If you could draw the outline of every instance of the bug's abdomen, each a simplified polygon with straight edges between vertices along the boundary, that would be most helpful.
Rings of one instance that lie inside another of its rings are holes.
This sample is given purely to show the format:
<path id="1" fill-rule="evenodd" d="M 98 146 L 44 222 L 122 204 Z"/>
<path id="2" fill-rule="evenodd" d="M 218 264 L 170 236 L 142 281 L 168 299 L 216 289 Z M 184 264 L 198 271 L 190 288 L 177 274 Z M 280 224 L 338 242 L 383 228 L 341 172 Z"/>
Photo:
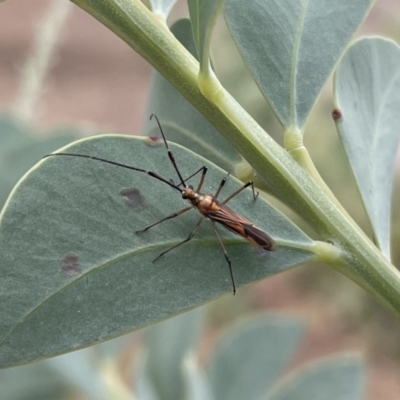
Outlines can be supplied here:
<path id="1" fill-rule="evenodd" d="M 272 238 L 267 234 L 255 226 L 253 225 L 244 225 L 243 227 L 245 235 L 244 237 L 246 237 L 249 241 L 265 250 L 271 251 L 275 250 L 276 246 L 276 245 Z"/>

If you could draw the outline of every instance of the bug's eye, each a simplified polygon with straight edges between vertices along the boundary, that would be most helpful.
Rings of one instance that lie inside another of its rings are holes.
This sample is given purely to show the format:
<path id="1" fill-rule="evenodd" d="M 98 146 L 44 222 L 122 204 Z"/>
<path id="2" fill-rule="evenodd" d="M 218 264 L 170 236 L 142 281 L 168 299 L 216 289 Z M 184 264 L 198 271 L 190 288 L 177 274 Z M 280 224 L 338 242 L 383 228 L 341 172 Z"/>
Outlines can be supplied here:
<path id="1" fill-rule="evenodd" d="M 188 189 L 194 190 L 193 186 L 191 185 L 187 186 L 190 188 Z"/>
<path id="2" fill-rule="evenodd" d="M 183 199 L 187 199 L 187 196 L 185 191 L 182 191 L 182 197 Z"/>

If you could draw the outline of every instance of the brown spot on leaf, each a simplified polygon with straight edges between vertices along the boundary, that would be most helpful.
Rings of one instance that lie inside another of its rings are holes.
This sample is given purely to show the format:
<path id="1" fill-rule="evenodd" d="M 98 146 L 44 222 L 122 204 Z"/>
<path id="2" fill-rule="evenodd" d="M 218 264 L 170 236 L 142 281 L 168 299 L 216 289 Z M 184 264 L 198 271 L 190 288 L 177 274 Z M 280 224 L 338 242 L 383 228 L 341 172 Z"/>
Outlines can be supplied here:
<path id="1" fill-rule="evenodd" d="M 79 258 L 76 254 L 72 253 L 69 253 L 63 258 L 61 268 L 64 273 L 69 276 L 75 276 L 80 274 L 81 270 L 79 259 Z"/>
<path id="2" fill-rule="evenodd" d="M 335 122 L 340 121 L 342 118 L 342 114 L 340 110 L 338 109 L 334 109 L 332 112 L 332 117 Z"/>
<path id="3" fill-rule="evenodd" d="M 137 188 L 126 188 L 121 190 L 119 194 L 121 195 L 123 199 L 126 206 L 127 207 L 136 211 L 140 211 L 144 208 L 145 202 L 143 197 L 140 192 Z"/>
<path id="4" fill-rule="evenodd" d="M 146 137 L 145 143 L 149 146 L 157 146 L 162 144 L 163 142 L 161 138 L 157 136 L 154 136 L 150 135 Z"/>

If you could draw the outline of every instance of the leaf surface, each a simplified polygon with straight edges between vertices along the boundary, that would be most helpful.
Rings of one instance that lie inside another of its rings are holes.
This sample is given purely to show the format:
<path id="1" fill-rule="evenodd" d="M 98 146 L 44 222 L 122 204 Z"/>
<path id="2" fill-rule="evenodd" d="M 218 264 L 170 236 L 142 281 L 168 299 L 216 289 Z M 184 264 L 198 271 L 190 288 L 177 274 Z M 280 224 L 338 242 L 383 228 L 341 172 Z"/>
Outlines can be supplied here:
<path id="1" fill-rule="evenodd" d="M 258 318 L 235 329 L 220 339 L 209 367 L 208 374 L 215 398 L 221 400 L 239 400 L 244 399 L 257 400 L 274 381 L 292 356 L 299 343 L 304 328 L 302 323 L 298 319 L 283 317 L 269 317 Z"/>
<path id="2" fill-rule="evenodd" d="M 226 170 L 233 172 L 236 164 L 243 161 L 242 157 L 222 135 L 163 77 L 157 72 L 153 72 L 152 85 L 150 95 L 150 99 L 147 107 L 148 115 L 156 114 L 168 139 L 190 149 L 196 153 L 208 159 Z M 189 19 L 181 19 L 171 27 L 171 31 L 192 55 L 197 58 L 197 54 Z M 149 135 L 159 136 L 159 129 L 154 120 L 145 122 L 144 132 Z"/>
<path id="3" fill-rule="evenodd" d="M 252 1 L 234 0 L 225 0 L 225 16 L 227 24 L 238 49 L 261 91 L 271 105 L 284 128 L 295 127 L 301 130 L 324 84 L 345 47 L 371 7 L 373 0 L 335 0 L 256 0 Z"/>
<path id="4" fill-rule="evenodd" d="M 87 159 L 71 157 L 50 157 L 37 164 L 17 185 L 0 215 L 0 362 L 0 366 L 9 366 L 63 353 L 114 337 L 159 321 L 200 305 L 232 290 L 226 261 L 209 222 L 205 220 L 194 239 L 154 262 L 159 253 L 187 238 L 200 216 L 195 209 L 139 235 L 134 232 L 188 205 L 177 191 L 146 174 Z M 272 236 L 279 246 L 273 253 L 262 251 L 222 227 L 217 226 L 232 261 L 234 277 L 238 288 L 246 284 L 285 270 L 315 257 L 304 249 L 313 242 L 286 218 L 260 198 L 254 203 L 249 189 L 231 200 L 229 206 Z M 119 135 L 106 135 L 78 141 L 64 148 L 64 152 L 87 154 L 158 172 L 168 179 L 177 179 L 162 142 Z M 186 149 L 170 143 L 171 147 L 183 176 L 188 176 L 205 164 L 209 169 L 202 191 L 213 194 L 226 172 Z M 221 200 L 242 185 L 237 180 L 230 177 L 221 194 Z M 193 186 L 199 180 L 192 178 Z"/>
<path id="5" fill-rule="evenodd" d="M 376 243 L 388 259 L 390 259 L 390 235 L 391 201 L 392 188 L 395 169 L 395 162 L 400 135 L 400 48 L 392 41 L 378 38 L 368 38 L 356 42 L 346 53 L 339 67 L 335 77 L 335 98 L 336 108 L 341 115 L 336 124 L 348 159 L 352 169 L 366 210 L 372 225 Z"/>
<path id="6" fill-rule="evenodd" d="M 144 345 L 145 349 L 145 358 L 139 367 L 144 370 L 137 376 L 142 377 L 144 373 L 148 376 L 140 384 L 134 386 L 143 388 L 143 385 L 147 383 L 157 392 L 160 399 L 169 400 L 184 399 L 186 377 L 184 373 L 184 364 L 185 356 L 190 352 L 196 352 L 204 321 L 205 308 L 202 307 L 159 323 L 146 329 Z"/>
<path id="7" fill-rule="evenodd" d="M 222 4 L 222 0 L 187 0 L 193 32 L 194 39 L 195 41 L 201 69 L 203 71 L 207 70 L 209 66 L 210 48 L 211 36 L 218 12 Z"/>

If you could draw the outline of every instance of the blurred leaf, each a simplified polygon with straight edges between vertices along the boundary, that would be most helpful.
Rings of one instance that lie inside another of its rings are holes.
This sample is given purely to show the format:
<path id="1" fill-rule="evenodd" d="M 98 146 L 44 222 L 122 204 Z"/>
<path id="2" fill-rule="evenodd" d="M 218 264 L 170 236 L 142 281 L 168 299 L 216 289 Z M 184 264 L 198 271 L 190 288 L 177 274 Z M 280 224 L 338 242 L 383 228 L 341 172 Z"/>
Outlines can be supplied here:
<path id="1" fill-rule="evenodd" d="M 251 323 L 244 324 L 223 337 L 220 340 L 210 364 L 208 374 L 215 398 L 219 400 L 257 400 L 275 380 L 292 356 L 297 347 L 302 335 L 304 328 L 300 320 L 294 318 L 268 317 L 258 318 Z"/>
<path id="2" fill-rule="evenodd" d="M 113 359 L 117 358 L 119 354 L 125 351 L 133 344 L 136 338 L 137 333 L 132 333 L 130 334 L 126 334 L 117 338 L 99 344 L 95 346 L 93 350 L 97 358 L 108 359 Z"/>
<path id="3" fill-rule="evenodd" d="M 93 349 L 86 349 L 84 350 L 76 351 L 70 354 L 52 358 L 46 361 L 47 363 L 56 369 L 68 381 L 83 392 L 97 400 L 108 400 L 109 398 L 106 388 L 99 373 L 98 368 L 93 364 L 94 358 Z"/>
<path id="4" fill-rule="evenodd" d="M 346 153 L 354 174 L 365 207 L 373 228 L 376 242 L 386 257 L 390 260 L 390 237 L 391 197 L 395 166 L 395 162 L 400 135 L 400 49 L 394 42 L 378 38 L 368 38 L 356 42 L 346 53 L 336 73 L 335 80 L 336 107 L 342 117 L 335 121 Z"/>
<path id="5" fill-rule="evenodd" d="M 28 126 L 12 116 L 5 113 L 0 113 L 0 208 L 2 207 L 13 187 L 24 174 L 30 168 L 45 155 L 75 140 L 80 136 L 80 132 L 75 129 L 58 129 L 46 134 L 49 136 L 40 138 L 32 127 Z"/>
<path id="6" fill-rule="evenodd" d="M 222 4 L 222 0 L 187 0 L 193 32 L 194 39 L 196 44 L 197 52 L 199 56 L 200 65 L 202 71 L 206 70 L 209 66 L 210 50 L 210 45 L 212 32 L 218 12 Z"/>
<path id="7" fill-rule="evenodd" d="M 200 308 L 187 313 L 183 314 L 152 326 L 146 330 L 145 345 L 147 352 L 146 360 L 142 367 L 148 377 L 148 381 L 158 394 L 158 398 L 165 400 L 174 400 L 183 399 L 184 387 L 183 362 L 185 355 L 196 347 L 203 326 L 204 314 L 204 308 Z"/>
<path id="8" fill-rule="evenodd" d="M 288 376 L 282 379 L 265 398 L 267 400 L 360 400 L 364 398 L 363 394 L 364 390 L 364 378 L 363 363 L 360 357 L 352 356 L 339 356 L 307 364 Z"/>
<path id="9" fill-rule="evenodd" d="M 158 396 L 154 387 L 153 387 L 149 376 L 143 367 L 144 364 L 147 363 L 147 354 L 144 354 L 141 359 L 141 362 L 135 371 L 135 395 L 138 400 L 162 400 Z"/>
<path id="10" fill-rule="evenodd" d="M 177 143 L 208 159 L 228 171 L 234 171 L 235 165 L 243 160 L 241 156 L 189 102 L 166 80 L 159 73 L 154 72 L 149 104 L 147 105 L 148 114 L 155 113 L 160 120 L 167 139 Z M 188 19 L 181 19 L 172 26 L 171 30 L 180 42 L 190 51 L 192 55 L 196 56 L 196 52 L 190 22 Z M 147 122 L 143 131 L 148 135 L 159 136 L 159 129 L 154 120 Z"/>
<path id="11" fill-rule="evenodd" d="M 225 0 L 225 17 L 232 36 L 243 58 L 265 98 L 269 101 L 282 124 L 286 128 L 293 126 L 302 128 L 324 84 L 345 47 L 371 7 L 373 0 L 334 0 L 256 0 L 252 1 L 234 0 Z"/>
<path id="12" fill-rule="evenodd" d="M 15 148 L 32 142 L 35 140 L 33 136 L 31 136 L 28 127 L 20 121 L 8 114 L 4 113 L 0 113 L 0 162 L 6 154 L 11 151 Z"/>
<path id="13" fill-rule="evenodd" d="M 156 14 L 161 15 L 166 20 L 171 10 L 175 4 L 177 0 L 149 0 L 150 9 Z"/>
<path id="14" fill-rule="evenodd" d="M 126 333 L 203 304 L 231 290 L 228 269 L 219 244 L 209 224 L 205 222 L 191 242 L 152 263 L 161 252 L 186 238 L 199 218 L 198 212 L 191 211 L 148 232 L 136 234 L 138 230 L 188 205 L 170 187 L 144 174 L 87 159 L 68 157 L 51 157 L 36 165 L 17 185 L 0 216 L 0 330 L 0 366 L 13 365 L 66 352 Z M 238 288 L 244 285 L 285 270 L 314 258 L 312 253 L 301 249 L 313 243 L 307 236 L 261 198 L 254 203 L 249 189 L 229 202 L 231 208 L 269 233 L 280 246 L 273 252 L 260 251 L 230 231 L 219 228 L 232 262 L 234 276 Z M 162 142 L 117 135 L 105 135 L 79 141 L 61 150 L 73 153 L 88 154 L 154 171 L 159 171 L 168 179 L 176 176 L 166 154 Z M 213 193 L 226 173 L 208 161 L 171 142 L 170 146 L 184 177 L 205 164 L 209 170 L 203 190 Z M 228 180 L 221 197 L 241 187 L 241 183 L 233 178 Z M 128 190 L 135 194 L 138 207 L 132 207 L 123 194 Z M 39 330 L 42 335 L 31 335 Z"/>
<path id="15" fill-rule="evenodd" d="M 8 400 L 54 400 L 63 399 L 68 389 L 67 384 L 57 372 L 45 362 L 40 362 L 34 364 L 0 371 L 0 385 L 1 399 Z"/>
<path id="16" fill-rule="evenodd" d="M 184 375 L 185 391 L 185 399 L 196 400 L 211 400 L 214 398 L 212 395 L 210 386 L 207 378 L 199 367 L 198 362 L 198 358 L 192 353 L 188 353 L 185 359 L 183 371 Z"/>
<path id="17" fill-rule="evenodd" d="M 21 177 L 36 163 L 45 155 L 50 153 L 59 148 L 68 144 L 77 139 L 78 135 L 77 132 L 66 133 L 61 136 L 54 136 L 39 140 L 27 139 L 25 143 L 15 147 L 7 152 L 0 155 L 0 206 L 2 206 L 5 202 L 12 189 Z"/>

